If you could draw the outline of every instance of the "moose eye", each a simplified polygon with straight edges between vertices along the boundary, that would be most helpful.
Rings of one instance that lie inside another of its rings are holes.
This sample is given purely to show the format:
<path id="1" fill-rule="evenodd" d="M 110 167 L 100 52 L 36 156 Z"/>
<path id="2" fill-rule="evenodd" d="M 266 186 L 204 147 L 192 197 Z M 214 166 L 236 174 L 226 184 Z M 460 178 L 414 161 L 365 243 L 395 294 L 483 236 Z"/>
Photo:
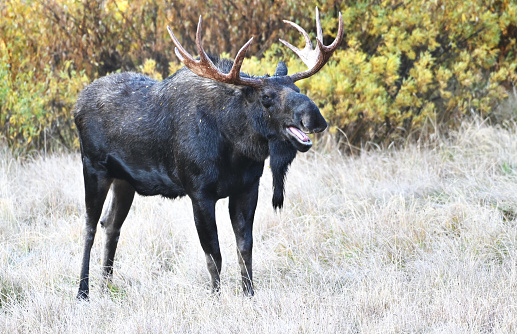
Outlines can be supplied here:
<path id="1" fill-rule="evenodd" d="M 261 95 L 261 100 L 262 104 L 266 107 L 270 107 L 273 103 L 273 101 L 275 96 L 276 95 L 272 94 L 265 93 Z"/>

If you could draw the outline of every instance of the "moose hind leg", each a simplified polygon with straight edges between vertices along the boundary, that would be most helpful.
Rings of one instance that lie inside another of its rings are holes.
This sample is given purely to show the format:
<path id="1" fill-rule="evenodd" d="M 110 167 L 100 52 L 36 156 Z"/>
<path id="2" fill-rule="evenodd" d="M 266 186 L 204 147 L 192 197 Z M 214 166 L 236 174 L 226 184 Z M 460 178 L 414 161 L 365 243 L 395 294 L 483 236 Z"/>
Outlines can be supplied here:
<path id="1" fill-rule="evenodd" d="M 258 182 L 247 194 L 243 194 L 236 196 L 230 196 L 229 201 L 229 209 L 232 225 L 236 239 L 238 258 L 241 271 L 242 283 L 243 291 L 246 296 L 254 296 L 252 265 L 252 257 L 253 237 L 252 233 L 254 217 L 258 196 Z"/>
<path id="2" fill-rule="evenodd" d="M 192 199 L 193 208 L 196 227 L 202 248 L 205 254 L 208 270 L 211 276 L 212 290 L 214 292 L 219 292 L 220 288 L 220 272 L 222 263 L 222 259 L 219 246 L 217 228 L 215 218 L 215 201 L 211 200 L 198 200 Z"/>
<path id="3" fill-rule="evenodd" d="M 112 196 L 107 211 L 101 219 L 101 226 L 105 229 L 106 237 L 104 248 L 103 269 L 103 276 L 105 279 L 107 285 L 112 278 L 113 270 L 113 266 L 115 254 L 120 234 L 121 227 L 128 214 L 134 198 L 135 190 L 127 181 L 115 179 L 112 184 L 111 187 Z"/>
<path id="4" fill-rule="evenodd" d="M 79 290 L 76 298 L 87 300 L 89 297 L 89 273 L 90 255 L 94 240 L 97 226 L 102 210 L 105 199 L 112 181 L 112 179 L 107 178 L 99 174 L 89 173 L 85 168 L 84 172 L 85 194 L 86 218 L 83 255 L 80 277 Z"/>

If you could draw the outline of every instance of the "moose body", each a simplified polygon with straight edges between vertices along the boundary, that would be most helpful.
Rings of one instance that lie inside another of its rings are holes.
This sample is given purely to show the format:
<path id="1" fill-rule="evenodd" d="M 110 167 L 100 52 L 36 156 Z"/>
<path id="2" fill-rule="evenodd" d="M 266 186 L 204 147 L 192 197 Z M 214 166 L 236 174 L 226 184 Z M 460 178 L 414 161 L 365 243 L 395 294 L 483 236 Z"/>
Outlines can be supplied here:
<path id="1" fill-rule="evenodd" d="M 85 185 L 86 220 L 85 241 L 78 298 L 87 299 L 89 292 L 88 284 L 90 253 L 99 219 L 106 232 L 103 266 L 103 274 L 108 281 L 112 277 L 114 257 L 121 227 L 130 209 L 135 192 L 146 196 L 161 195 L 170 199 L 188 195 L 192 201 L 195 223 L 202 248 L 205 253 L 213 290 L 219 290 L 221 259 L 215 217 L 215 204 L 219 199 L 228 197 L 231 222 L 235 233 L 244 293 L 253 296 L 252 269 L 252 228 L 258 196 L 259 181 L 263 173 L 264 163 L 269 156 L 274 185 L 273 206 L 278 208 L 283 206 L 284 180 L 288 168 L 298 151 L 306 152 L 313 145 L 305 133 L 322 132 L 327 125 L 317 106 L 294 85 L 294 81 L 314 73 L 305 73 L 303 77 L 288 76 L 286 65 L 280 62 L 274 76 L 252 77 L 239 72 L 245 50 L 239 53 L 235 61 L 208 57 L 200 47 L 201 61 L 210 61 L 207 75 L 188 62 L 194 59 L 184 53 L 179 56 L 187 66 L 160 82 L 138 74 L 129 72 L 111 75 L 98 79 L 82 91 L 74 108 L 75 121 L 79 132 Z M 101 219 L 103 204 L 111 187 L 112 197 L 105 214 Z M 174 41 L 180 52 L 184 51 L 171 33 Z M 219 77 L 234 75 L 229 82 Z M 198 26 L 198 41 L 201 22 Z"/>

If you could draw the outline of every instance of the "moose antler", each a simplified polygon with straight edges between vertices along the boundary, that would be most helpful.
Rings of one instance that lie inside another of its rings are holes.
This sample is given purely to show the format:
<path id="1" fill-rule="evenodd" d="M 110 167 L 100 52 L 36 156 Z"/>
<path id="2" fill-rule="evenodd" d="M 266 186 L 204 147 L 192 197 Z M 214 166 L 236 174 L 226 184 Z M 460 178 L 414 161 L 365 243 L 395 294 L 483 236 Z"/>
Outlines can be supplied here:
<path id="1" fill-rule="evenodd" d="M 257 78 L 241 77 L 240 71 L 246 52 L 253 40 L 253 36 L 238 52 L 233 65 L 229 73 L 223 73 L 220 69 L 215 66 L 202 47 L 201 38 L 202 16 L 200 16 L 197 28 L 196 37 L 196 43 L 200 58 L 199 60 L 194 59 L 181 45 L 169 26 L 166 27 L 176 47 L 175 51 L 176 55 L 184 65 L 194 73 L 200 76 L 229 84 L 242 85 L 258 88 L 264 85 L 263 80 Z M 316 48 L 313 50 L 309 36 L 305 30 L 295 23 L 290 21 L 284 20 L 284 22 L 296 28 L 304 36 L 306 44 L 303 50 L 301 50 L 282 39 L 280 41 L 297 54 L 309 69 L 305 71 L 296 73 L 290 76 L 293 82 L 312 76 L 320 70 L 328 61 L 341 42 L 343 37 L 343 23 L 341 13 L 339 13 L 339 23 L 337 35 L 332 44 L 328 46 L 323 45 L 323 37 L 318 8 L 316 7 L 317 40 Z"/>
<path id="2" fill-rule="evenodd" d="M 323 45 L 323 37 L 318 8 L 316 6 L 317 41 L 316 48 L 313 50 L 309 36 L 306 31 L 294 22 L 283 20 L 285 23 L 289 24 L 295 28 L 304 36 L 306 45 L 305 45 L 304 49 L 301 50 L 284 40 L 280 39 L 280 41 L 298 55 L 308 68 L 308 70 L 290 75 L 293 82 L 312 76 L 316 73 L 326 64 L 333 53 L 341 43 L 343 36 L 343 23 L 341 13 L 339 13 L 339 22 L 337 36 L 331 45 L 327 46 Z"/>
<path id="3" fill-rule="evenodd" d="M 263 86 L 263 81 L 259 79 L 243 77 L 240 76 L 240 69 L 246 53 L 253 39 L 253 36 L 238 52 L 233 65 L 229 73 L 224 73 L 218 68 L 214 64 L 203 49 L 201 41 L 201 35 L 202 17 L 200 14 L 196 35 L 196 43 L 200 58 L 200 60 L 194 59 L 182 46 L 177 39 L 169 26 L 166 27 L 176 47 L 175 51 L 176 55 L 184 65 L 194 73 L 202 77 L 203 77 L 230 84 L 250 86 L 257 88 Z"/>

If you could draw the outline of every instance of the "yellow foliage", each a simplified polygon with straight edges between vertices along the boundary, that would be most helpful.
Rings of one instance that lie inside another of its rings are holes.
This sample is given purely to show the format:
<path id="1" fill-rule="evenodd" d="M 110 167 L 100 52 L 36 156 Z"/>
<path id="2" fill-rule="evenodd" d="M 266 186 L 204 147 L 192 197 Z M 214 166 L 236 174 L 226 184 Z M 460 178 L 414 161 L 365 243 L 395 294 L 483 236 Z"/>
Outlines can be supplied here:
<path id="1" fill-rule="evenodd" d="M 69 147 L 78 147 L 70 113 L 77 94 L 85 84 L 101 75 L 120 70 L 138 70 L 158 80 L 172 74 L 182 66 L 177 60 L 165 27 L 169 24 L 190 53 L 196 53 L 194 33 L 199 14 L 203 13 L 204 25 L 203 46 L 213 53 L 235 56 L 236 52 L 252 35 L 255 39 L 242 67 L 242 71 L 255 75 L 273 74 L 279 60 L 285 60 L 290 74 L 306 70 L 305 65 L 289 50 L 275 42 L 281 37 L 303 48 L 303 39 L 295 29 L 288 29 L 280 20 L 290 19 L 305 27 L 315 41 L 314 6 L 319 4 L 325 44 L 336 36 L 337 10 L 343 14 L 346 40 L 323 69 L 311 78 L 297 82 L 298 87 L 316 102 L 331 125 L 332 131 L 346 134 L 348 142 L 355 147 L 367 141 L 385 145 L 423 134 L 429 121 L 443 131 L 458 124 L 462 115 L 474 112 L 486 117 L 507 95 L 507 90 L 517 83 L 517 2 L 504 0 L 460 0 L 440 1 L 416 0 L 350 1 L 327 0 L 323 2 L 290 0 L 241 2 L 188 0 L 169 1 L 163 0 L 98 0 L 86 1 L 64 0 L 39 1 L 35 0 L 4 0 L 0 5 L 0 101 L 0 130 L 13 148 L 41 148 L 44 134 Z"/>
<path id="2" fill-rule="evenodd" d="M 507 96 L 505 88 L 516 84 L 516 57 L 517 7 L 515 2 L 501 1 L 486 2 L 479 0 L 438 2 L 421 0 L 401 2 L 385 1 L 378 3 L 364 4 L 348 1 L 340 6 L 348 22 L 345 26 L 348 48 L 335 54 L 336 64 L 329 64 L 318 74 L 303 83 L 303 87 L 319 104 L 332 125 L 338 127 L 347 134 L 347 140 L 356 146 L 367 140 L 386 144 L 421 132 L 427 120 L 439 121 L 437 126 L 446 128 L 456 124 L 460 115 L 475 112 L 487 117 L 495 106 Z"/>
<path id="3" fill-rule="evenodd" d="M 144 74 L 156 80 L 162 81 L 161 80 L 163 79 L 161 73 L 158 72 L 156 67 L 157 65 L 156 61 L 153 59 L 147 59 L 143 62 L 145 63 L 139 67 L 140 71 Z"/>

